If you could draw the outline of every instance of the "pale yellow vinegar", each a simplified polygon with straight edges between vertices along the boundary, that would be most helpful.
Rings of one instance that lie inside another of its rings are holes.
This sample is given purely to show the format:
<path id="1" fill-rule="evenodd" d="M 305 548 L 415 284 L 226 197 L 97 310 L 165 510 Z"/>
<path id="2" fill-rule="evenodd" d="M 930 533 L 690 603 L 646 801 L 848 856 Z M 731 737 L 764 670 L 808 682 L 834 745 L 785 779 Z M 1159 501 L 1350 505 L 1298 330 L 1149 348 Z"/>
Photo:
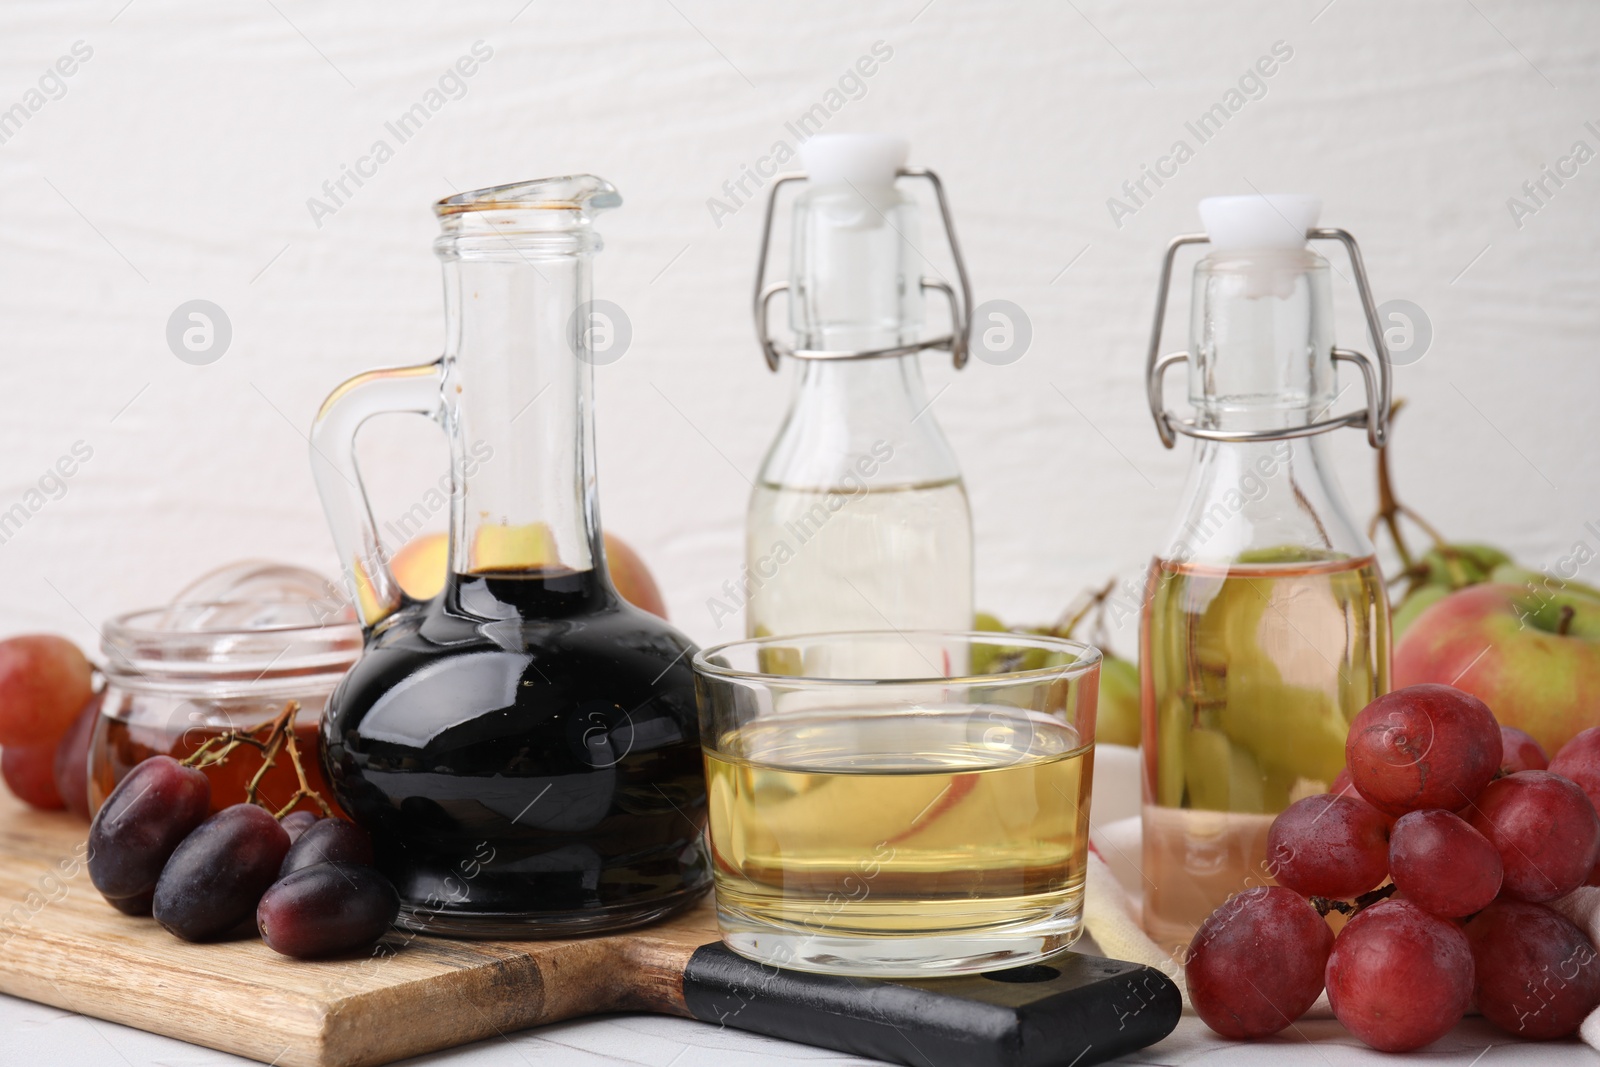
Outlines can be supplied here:
<path id="1" fill-rule="evenodd" d="M 1349 721 L 1389 686 L 1389 622 L 1382 579 L 1372 558 L 1243 563 L 1226 567 L 1157 561 L 1152 567 L 1140 646 L 1145 805 L 1143 822 L 1144 926 L 1165 947 L 1187 944 L 1200 923 L 1233 892 L 1272 881 L 1266 872 L 1266 832 L 1273 816 L 1296 799 L 1325 791 L 1341 769 Z"/>
<path id="2" fill-rule="evenodd" d="M 706 757 L 718 905 L 723 911 L 779 926 L 820 928 L 840 937 L 983 931 L 1050 919 L 1082 905 L 1093 750 L 1058 720 L 1012 708 L 963 706 L 928 710 L 832 708 L 770 716 L 723 737 Z"/>
<path id="3" fill-rule="evenodd" d="M 970 514 L 962 482 L 955 480 L 885 489 L 808 489 L 761 484 L 752 496 L 747 523 L 747 562 L 750 568 L 750 600 L 746 611 L 747 633 L 752 636 L 891 629 L 965 631 L 972 627 L 973 580 Z"/>

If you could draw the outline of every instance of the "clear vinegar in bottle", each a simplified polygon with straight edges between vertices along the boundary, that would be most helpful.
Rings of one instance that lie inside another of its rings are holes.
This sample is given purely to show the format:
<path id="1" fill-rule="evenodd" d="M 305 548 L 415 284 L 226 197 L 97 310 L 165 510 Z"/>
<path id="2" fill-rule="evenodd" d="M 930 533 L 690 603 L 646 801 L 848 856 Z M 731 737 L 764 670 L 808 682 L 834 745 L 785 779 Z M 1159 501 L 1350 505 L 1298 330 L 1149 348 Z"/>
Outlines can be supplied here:
<path id="1" fill-rule="evenodd" d="M 1175 531 L 1150 567 L 1141 627 L 1140 673 L 1144 742 L 1143 858 L 1145 928 L 1169 951 L 1188 945 L 1200 923 L 1232 893 L 1273 880 L 1266 859 L 1266 834 L 1275 814 L 1302 797 L 1326 792 L 1342 768 L 1349 720 L 1389 687 L 1389 607 L 1372 544 L 1350 516 L 1327 453 L 1325 431 L 1344 426 L 1367 427 L 1371 443 L 1381 443 L 1388 406 L 1387 362 L 1377 330 L 1378 362 L 1333 346 L 1329 262 L 1307 246 L 1308 236 L 1345 240 L 1370 317 L 1371 303 L 1355 243 L 1342 231 L 1315 230 L 1320 203 L 1310 196 L 1249 196 L 1201 201 L 1207 235 L 1175 240 L 1166 265 L 1179 245 L 1209 240 L 1211 251 L 1194 270 L 1190 353 L 1157 361 L 1158 337 L 1151 347 L 1151 404 L 1168 447 L 1179 433 L 1196 438 L 1194 459 Z M 1335 361 L 1359 364 L 1370 396 L 1367 410 L 1328 418 L 1339 393 Z M 1162 405 L 1161 371 L 1187 361 L 1194 419 L 1178 421 Z"/>
<path id="2" fill-rule="evenodd" d="M 922 349 L 946 346 L 965 360 L 964 311 L 952 301 L 954 327 L 950 337 L 921 342 L 924 288 L 951 289 L 919 275 L 919 207 L 896 183 L 900 177 L 933 175 L 905 170 L 906 142 L 878 135 L 819 135 L 801 147 L 807 185 L 794 204 L 790 282 L 770 291 L 787 289 L 794 348 L 783 347 L 766 336 L 765 299 L 758 300 L 758 326 L 770 366 L 792 363 L 797 380 L 792 404 L 763 463 L 750 500 L 746 528 L 747 636 L 761 636 L 856 630 L 969 630 L 973 616 L 973 549 L 971 512 L 957 461 L 934 415 L 918 361 Z M 966 277 L 951 233 L 964 291 Z"/>

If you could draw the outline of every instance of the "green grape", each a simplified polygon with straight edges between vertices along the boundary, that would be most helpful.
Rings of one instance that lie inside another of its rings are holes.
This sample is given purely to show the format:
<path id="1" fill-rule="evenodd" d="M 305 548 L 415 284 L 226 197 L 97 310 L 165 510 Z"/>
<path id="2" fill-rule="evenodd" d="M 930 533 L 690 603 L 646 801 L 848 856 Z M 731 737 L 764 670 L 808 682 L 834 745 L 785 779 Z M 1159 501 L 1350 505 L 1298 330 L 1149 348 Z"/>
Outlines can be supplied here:
<path id="1" fill-rule="evenodd" d="M 969 673 L 975 675 L 991 673 L 993 663 L 998 654 L 998 646 L 992 643 L 984 642 L 971 644 Z M 974 616 L 973 629 L 980 632 L 1005 632 L 1007 628 L 999 618 L 991 614 L 979 612 Z"/>
<path id="2" fill-rule="evenodd" d="M 1433 546 L 1419 561 L 1426 570 L 1426 584 L 1442 586 L 1449 590 L 1486 582 L 1495 568 L 1510 562 L 1510 556 L 1494 546 L 1468 543 L 1451 543 Z"/>
<path id="3" fill-rule="evenodd" d="M 1158 709 L 1159 720 L 1154 741 L 1158 748 L 1156 792 L 1158 804 L 1169 807 L 1182 807 L 1184 802 L 1187 756 L 1186 738 L 1191 725 L 1186 705 L 1175 696 L 1163 702 Z"/>
<path id="4" fill-rule="evenodd" d="M 1187 731 L 1187 748 L 1184 769 L 1190 807 L 1208 810 L 1258 813 L 1269 812 L 1264 776 L 1259 765 L 1249 753 L 1233 743 L 1221 731 L 1200 727 Z"/>
<path id="5" fill-rule="evenodd" d="M 1327 694 L 1307 687 L 1286 685 L 1272 664 L 1241 662 L 1227 676 L 1227 698 L 1219 716 L 1221 729 L 1233 741 L 1249 750 L 1267 770 L 1287 778 L 1326 783 L 1332 781 L 1344 764 L 1344 745 L 1348 730 L 1346 719 Z"/>
<path id="6" fill-rule="evenodd" d="M 1287 544 L 1246 550 L 1237 555 L 1236 563 L 1242 565 L 1265 565 L 1327 561 L 1337 557 L 1326 550 L 1299 545 Z"/>
<path id="7" fill-rule="evenodd" d="M 1508 562 L 1496 566 L 1491 573 L 1489 580 L 1498 583 L 1507 583 L 1525 587 L 1530 585 L 1544 593 L 1558 589 L 1600 598 L 1600 588 L 1575 581 L 1561 579 Z"/>
<path id="8" fill-rule="evenodd" d="M 1096 734 L 1097 741 L 1137 747 L 1141 738 L 1139 673 L 1136 664 L 1107 653 L 1101 663 L 1099 686 L 1099 701 Z"/>
<path id="9" fill-rule="evenodd" d="M 792 647 L 772 646 L 758 649 L 758 666 L 762 673 L 772 675 L 798 677 L 804 673 L 800 650 Z"/>

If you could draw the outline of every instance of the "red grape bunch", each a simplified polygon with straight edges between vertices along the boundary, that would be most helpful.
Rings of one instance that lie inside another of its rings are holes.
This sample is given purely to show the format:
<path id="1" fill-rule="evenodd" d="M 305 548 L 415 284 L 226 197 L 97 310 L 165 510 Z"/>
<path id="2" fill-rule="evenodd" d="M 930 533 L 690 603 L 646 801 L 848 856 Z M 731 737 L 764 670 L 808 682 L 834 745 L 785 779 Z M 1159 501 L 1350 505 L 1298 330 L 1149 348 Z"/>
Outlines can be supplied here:
<path id="1" fill-rule="evenodd" d="M 1417 685 L 1377 698 L 1352 720 L 1346 744 L 1346 767 L 1330 793 L 1302 798 L 1277 815 L 1267 835 L 1268 869 L 1279 885 L 1250 889 L 1231 898 L 1199 927 L 1185 964 L 1191 1001 L 1205 1023 L 1233 1040 L 1264 1037 L 1291 1025 L 1326 989 L 1335 1017 L 1367 1044 L 1386 1053 L 1418 1049 L 1440 1039 L 1473 1005 L 1494 1024 L 1519 1038 L 1542 1039 L 1570 1036 L 1600 1001 L 1600 955 L 1584 932 L 1547 904 L 1585 884 L 1600 884 L 1600 727 L 1582 732 L 1551 759 L 1525 732 L 1500 725 L 1482 701 L 1445 685 Z M 1335 938 L 1326 917 L 1333 910 L 1351 916 Z"/>

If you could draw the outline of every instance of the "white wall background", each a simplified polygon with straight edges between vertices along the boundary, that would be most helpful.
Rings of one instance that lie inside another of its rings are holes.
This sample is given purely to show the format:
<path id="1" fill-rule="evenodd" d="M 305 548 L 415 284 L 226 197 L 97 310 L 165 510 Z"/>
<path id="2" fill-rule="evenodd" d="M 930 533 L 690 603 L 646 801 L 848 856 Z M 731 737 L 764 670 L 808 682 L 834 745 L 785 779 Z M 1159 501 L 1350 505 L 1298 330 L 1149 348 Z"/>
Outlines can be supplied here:
<path id="1" fill-rule="evenodd" d="M 785 404 L 789 385 L 762 368 L 747 312 L 760 208 L 714 223 L 705 205 L 880 40 L 894 53 L 828 128 L 901 131 L 948 183 L 979 299 L 1008 298 L 1028 311 L 1035 340 L 1021 362 L 952 373 L 926 356 L 937 412 L 963 461 L 976 512 L 979 602 L 1017 621 L 1047 620 L 1086 584 L 1139 571 L 1171 521 L 1188 454 L 1162 450 L 1143 404 L 1142 362 L 1158 260 L 1168 236 L 1196 228 L 1199 196 L 1247 190 L 1320 192 L 1327 224 L 1351 228 L 1362 242 L 1379 300 L 1406 298 L 1426 309 L 1436 336 L 1425 359 L 1397 370 L 1397 393 L 1412 402 L 1398 429 L 1397 476 L 1408 501 L 1451 535 L 1500 542 L 1536 566 L 1600 538 L 1595 409 L 1600 400 L 1600 161 L 1589 162 L 1519 228 L 1506 201 L 1581 141 L 1600 151 L 1600 8 L 1588 0 L 1525 4 L 1502 0 L 1230 0 L 1220 3 L 783 2 L 664 0 L 594 4 L 484 0 L 425 4 L 8 0 L 0 12 L 0 110 L 19 100 L 79 40 L 94 54 L 0 149 L 1 511 L 80 440 L 94 456 L 0 551 L 0 633 L 48 627 L 90 642 L 106 615 L 163 600 L 210 566 L 259 555 L 328 568 L 335 563 L 309 476 L 304 436 L 319 400 L 343 377 L 375 365 L 431 359 L 443 332 L 430 202 L 457 189 L 584 170 L 614 181 L 627 205 L 606 219 L 596 293 L 628 309 L 635 337 L 625 358 L 598 371 L 603 517 L 653 564 L 677 621 L 700 641 L 717 638 L 704 602 L 739 567 L 747 486 Z M 1135 215 L 1115 226 L 1105 203 L 1281 39 L 1294 58 Z M 494 58 L 334 216 L 316 226 L 305 204 L 480 39 Z M 401 511 L 443 467 L 442 443 L 427 422 L 399 419 L 369 434 L 379 513 Z M 216 301 L 232 320 L 232 347 L 209 367 L 180 363 L 164 340 L 168 314 L 193 297 Z M 1344 485 L 1359 512 L 1371 509 L 1371 457 L 1359 433 L 1341 434 Z M 1342 341 L 1363 347 L 1353 291 L 1340 289 Z"/>

